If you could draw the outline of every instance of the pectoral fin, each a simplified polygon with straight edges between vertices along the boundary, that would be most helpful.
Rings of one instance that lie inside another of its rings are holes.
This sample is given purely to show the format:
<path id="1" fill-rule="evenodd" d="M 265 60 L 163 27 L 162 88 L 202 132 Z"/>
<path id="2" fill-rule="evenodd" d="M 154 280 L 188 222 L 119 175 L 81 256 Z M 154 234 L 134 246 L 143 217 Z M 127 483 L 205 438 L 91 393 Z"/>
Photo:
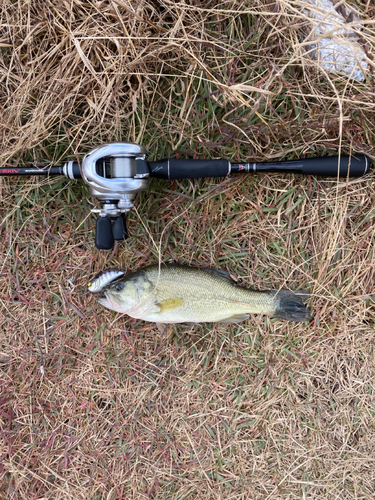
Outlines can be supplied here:
<path id="1" fill-rule="evenodd" d="M 165 333 L 167 328 L 167 325 L 163 323 L 156 322 L 157 327 L 161 334 L 164 336 Z"/>
<path id="2" fill-rule="evenodd" d="M 174 298 L 176 299 L 168 299 L 157 303 L 156 305 L 160 308 L 159 312 L 161 313 L 167 310 L 175 309 L 183 304 L 183 300 L 179 298 Z"/>
<path id="3" fill-rule="evenodd" d="M 218 322 L 221 323 L 226 324 L 237 323 L 242 322 L 248 319 L 250 315 L 248 314 L 243 314 L 241 315 L 234 315 L 220 321 Z"/>

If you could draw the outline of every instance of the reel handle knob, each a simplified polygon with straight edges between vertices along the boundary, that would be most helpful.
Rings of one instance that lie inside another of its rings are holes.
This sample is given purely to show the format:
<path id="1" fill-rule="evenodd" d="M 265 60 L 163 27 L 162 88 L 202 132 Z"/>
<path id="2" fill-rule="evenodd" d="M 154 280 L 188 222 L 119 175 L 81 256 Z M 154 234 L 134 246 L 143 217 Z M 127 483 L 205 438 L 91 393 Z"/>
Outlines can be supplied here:
<path id="1" fill-rule="evenodd" d="M 114 245 L 114 237 L 111 219 L 107 216 L 101 216 L 97 219 L 96 223 L 95 246 L 100 250 L 111 250 Z"/>
<path id="2" fill-rule="evenodd" d="M 116 218 L 112 218 L 112 228 L 114 240 L 118 241 L 122 241 L 128 238 L 128 234 L 126 224 L 126 219 L 124 214 L 122 214 Z"/>

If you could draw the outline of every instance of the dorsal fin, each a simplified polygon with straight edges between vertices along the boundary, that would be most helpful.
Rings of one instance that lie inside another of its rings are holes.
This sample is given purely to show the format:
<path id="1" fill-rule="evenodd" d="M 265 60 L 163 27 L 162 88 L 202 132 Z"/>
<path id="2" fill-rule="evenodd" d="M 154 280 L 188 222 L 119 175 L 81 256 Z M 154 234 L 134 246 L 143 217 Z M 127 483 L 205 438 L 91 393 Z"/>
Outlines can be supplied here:
<path id="1" fill-rule="evenodd" d="M 219 278 L 235 286 L 237 285 L 237 284 L 230 275 L 229 272 L 222 270 L 206 268 L 200 268 L 200 270 L 210 273 Z"/>

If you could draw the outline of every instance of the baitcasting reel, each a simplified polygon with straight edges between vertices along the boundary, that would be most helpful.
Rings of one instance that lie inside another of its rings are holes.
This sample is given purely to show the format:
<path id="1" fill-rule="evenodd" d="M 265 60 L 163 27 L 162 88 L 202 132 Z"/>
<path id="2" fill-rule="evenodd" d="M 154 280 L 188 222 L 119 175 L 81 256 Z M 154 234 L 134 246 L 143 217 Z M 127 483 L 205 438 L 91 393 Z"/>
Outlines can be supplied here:
<path id="1" fill-rule="evenodd" d="M 149 185 L 149 178 L 172 179 L 223 177 L 231 173 L 274 172 L 296 173 L 311 175 L 354 177 L 361 176 L 367 173 L 370 161 L 366 155 L 322 157 L 271 163 L 231 163 L 227 160 L 220 159 L 206 160 L 186 160 L 173 158 L 150 162 L 146 160 L 147 151 L 143 146 L 131 143 L 119 142 L 98 146 L 87 154 L 81 162 L 69 161 L 62 166 L 44 167 L 0 168 L 0 175 L 64 175 L 70 179 L 82 179 L 89 185 L 92 196 L 100 201 L 102 208 L 91 211 L 99 214 L 96 224 L 95 244 L 98 249 L 109 250 L 113 247 L 115 240 L 121 241 L 127 238 L 125 215 L 133 206 L 134 199 L 138 193 L 147 189 Z"/>
<path id="2" fill-rule="evenodd" d="M 146 190 L 149 186 L 149 169 L 145 160 L 146 156 L 146 151 L 144 147 L 136 144 L 126 143 L 113 143 L 100 146 L 89 152 L 83 159 L 80 170 L 78 162 L 70 161 L 63 166 L 63 172 L 69 179 L 82 178 L 90 187 L 91 195 L 100 201 L 102 208 L 91 211 L 99 214 L 96 224 L 95 244 L 98 249 L 107 250 L 112 248 L 115 240 L 121 241 L 127 238 L 127 233 L 125 215 L 133 206 L 133 202 L 138 192 Z"/>

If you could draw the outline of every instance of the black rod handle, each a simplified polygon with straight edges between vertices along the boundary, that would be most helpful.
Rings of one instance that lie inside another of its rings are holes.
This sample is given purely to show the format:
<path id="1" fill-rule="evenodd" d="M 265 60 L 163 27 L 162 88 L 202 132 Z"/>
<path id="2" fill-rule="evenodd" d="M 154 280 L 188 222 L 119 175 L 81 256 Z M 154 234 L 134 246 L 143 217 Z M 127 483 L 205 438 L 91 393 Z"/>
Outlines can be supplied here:
<path id="1" fill-rule="evenodd" d="M 248 172 L 271 172 L 294 173 L 308 175 L 313 175 L 329 177 L 358 177 L 367 173 L 370 165 L 370 159 L 365 155 L 359 153 L 354 156 L 350 156 L 344 155 L 340 157 L 336 156 L 328 157 L 320 157 L 282 162 L 266 163 L 254 163 L 232 164 L 231 171 L 235 173 Z"/>
<path id="2" fill-rule="evenodd" d="M 369 168 L 370 162 L 369 158 L 359 153 L 358 155 L 352 156 L 345 155 L 340 157 L 333 157 L 311 158 L 303 161 L 303 174 L 323 176 L 342 177 L 358 177 L 366 174 Z"/>
<path id="3" fill-rule="evenodd" d="M 230 173 L 230 163 L 226 160 L 221 159 L 217 160 L 195 160 L 191 159 L 187 160 L 183 159 L 176 159 L 172 158 L 152 162 L 148 162 L 150 173 L 150 177 L 165 179 L 179 179 L 194 178 L 217 177 L 223 177 Z"/>

